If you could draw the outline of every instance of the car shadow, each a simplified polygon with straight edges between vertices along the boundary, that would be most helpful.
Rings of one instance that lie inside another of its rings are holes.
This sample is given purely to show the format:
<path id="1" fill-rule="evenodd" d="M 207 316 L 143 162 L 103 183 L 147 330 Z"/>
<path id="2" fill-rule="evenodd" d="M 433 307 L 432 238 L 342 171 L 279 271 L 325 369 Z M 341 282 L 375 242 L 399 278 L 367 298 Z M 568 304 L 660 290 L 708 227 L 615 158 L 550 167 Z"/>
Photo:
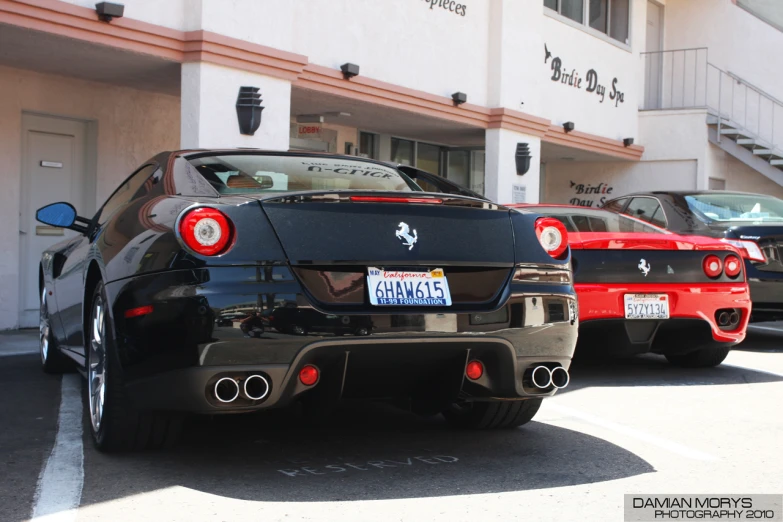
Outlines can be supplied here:
<path id="1" fill-rule="evenodd" d="M 287 413 L 196 418 L 188 422 L 184 438 L 175 448 L 164 451 L 104 456 L 85 443 L 85 484 L 81 505 L 110 501 L 121 491 L 121 497 L 174 486 L 180 486 L 219 496 L 244 500 L 285 502 L 365 500 L 433 497 L 542 489 L 615 480 L 656 471 L 650 464 L 630 452 L 604 440 L 575 431 L 536 422 L 517 429 L 497 431 L 460 431 L 449 428 L 442 417 L 420 417 L 380 403 L 345 403 L 317 427 Z M 113 487 L 104 486 L 105 477 L 112 477 Z"/>
<path id="2" fill-rule="evenodd" d="M 735 347 L 735 350 L 769 353 L 778 353 L 783 352 L 783 327 L 777 327 L 778 323 L 771 323 L 774 327 L 769 326 L 764 323 L 749 326 L 746 340 Z"/>
<path id="3" fill-rule="evenodd" d="M 570 368 L 571 381 L 568 387 L 558 393 L 567 393 L 591 387 L 680 386 L 731 385 L 736 384 L 781 382 L 783 378 L 770 373 L 732 366 L 726 364 L 710 368 L 684 368 L 671 365 L 662 355 L 646 354 L 634 357 L 620 358 L 579 357 L 574 360 Z"/>

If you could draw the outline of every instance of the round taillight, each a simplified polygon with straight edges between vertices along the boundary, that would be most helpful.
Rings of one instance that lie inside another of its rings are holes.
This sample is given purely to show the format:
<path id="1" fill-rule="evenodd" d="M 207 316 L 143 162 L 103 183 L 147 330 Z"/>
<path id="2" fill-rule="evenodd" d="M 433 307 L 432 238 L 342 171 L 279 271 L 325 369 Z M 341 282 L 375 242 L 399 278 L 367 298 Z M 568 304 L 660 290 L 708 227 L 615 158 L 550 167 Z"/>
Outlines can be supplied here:
<path id="1" fill-rule="evenodd" d="M 541 245 L 547 253 L 554 258 L 559 258 L 566 250 L 568 246 L 568 237 L 566 229 L 562 222 L 557 219 L 549 217 L 544 217 L 537 220 L 535 224 L 535 229 L 537 237 Z"/>
<path id="2" fill-rule="evenodd" d="M 724 260 L 724 270 L 727 276 L 731 278 L 736 278 L 740 274 L 741 270 L 742 262 L 737 256 L 733 255 L 727 255 Z"/>
<path id="3" fill-rule="evenodd" d="M 198 254 L 209 256 L 221 254 L 227 250 L 233 239 L 233 225 L 227 216 L 218 210 L 207 207 L 201 207 L 189 211 L 181 218 L 179 227 L 180 235 L 187 246 Z"/>
<path id="4" fill-rule="evenodd" d="M 299 379 L 301 383 L 307 386 L 311 386 L 315 384 L 318 380 L 319 376 L 319 372 L 318 368 L 312 365 L 306 365 L 299 371 Z"/>
<path id="5" fill-rule="evenodd" d="M 484 371 L 483 364 L 479 361 L 474 360 L 469 362 L 466 367 L 466 375 L 469 379 L 473 380 L 477 380 L 483 375 Z"/>
<path id="6" fill-rule="evenodd" d="M 704 258 L 703 265 L 703 269 L 706 275 L 711 278 L 716 278 L 720 276 L 722 272 L 723 268 L 722 262 L 720 258 L 714 255 L 709 255 Z"/>

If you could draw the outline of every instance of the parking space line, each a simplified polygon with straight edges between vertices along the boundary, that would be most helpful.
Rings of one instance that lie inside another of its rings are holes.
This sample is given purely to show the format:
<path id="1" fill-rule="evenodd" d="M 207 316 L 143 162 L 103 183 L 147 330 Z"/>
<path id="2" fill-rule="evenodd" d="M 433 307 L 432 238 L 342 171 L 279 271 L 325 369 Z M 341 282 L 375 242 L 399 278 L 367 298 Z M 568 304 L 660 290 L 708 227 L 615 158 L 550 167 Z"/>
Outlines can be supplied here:
<path id="1" fill-rule="evenodd" d="M 783 328 L 779 327 L 772 327 L 757 325 L 748 325 L 748 328 L 755 330 L 765 330 L 772 331 L 783 334 Z"/>
<path id="2" fill-rule="evenodd" d="M 32 520 L 50 522 L 70 522 L 76 520 L 78 507 L 80 503 L 84 478 L 83 459 L 81 379 L 79 374 L 67 374 L 62 377 L 61 399 L 56 437 L 53 449 L 40 474 L 33 507 Z"/>
<path id="3" fill-rule="evenodd" d="M 585 413 L 581 411 L 554 403 L 550 401 L 547 408 L 558 412 L 563 415 L 573 417 L 583 421 L 620 434 L 628 437 L 633 438 L 665 450 L 690 459 L 705 461 L 715 461 L 719 458 L 711 454 L 690 448 L 679 443 L 626 426 Z"/>

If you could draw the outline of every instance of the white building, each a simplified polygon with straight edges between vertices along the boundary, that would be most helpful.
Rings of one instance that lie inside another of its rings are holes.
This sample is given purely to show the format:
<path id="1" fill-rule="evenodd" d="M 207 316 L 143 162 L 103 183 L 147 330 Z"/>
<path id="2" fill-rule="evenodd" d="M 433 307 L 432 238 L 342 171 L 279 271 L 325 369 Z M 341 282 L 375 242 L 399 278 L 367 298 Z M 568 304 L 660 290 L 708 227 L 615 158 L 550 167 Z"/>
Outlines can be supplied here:
<path id="1" fill-rule="evenodd" d="M 297 148 L 356 154 L 417 165 L 465 184 L 499 202 L 524 201 L 578 202 L 596 207 L 603 198 L 634 190 L 728 188 L 783 195 L 783 69 L 783 16 L 777 0 L 378 0 L 125 0 L 123 17 L 100 21 L 93 0 L 0 0 L 0 214 L 7 225 L 0 232 L 0 329 L 37 324 L 37 263 L 43 248 L 63 238 L 34 222 L 34 209 L 52 201 L 71 200 L 82 215 L 91 215 L 122 179 L 159 150 L 206 147 Z M 252 136 L 240 134 L 235 106 L 241 86 L 259 87 L 263 108 L 261 127 Z M 517 175 L 514 155 L 519 143 L 527 143 L 532 159 L 528 173 Z M 339 67 L 347 63 L 359 65 L 359 75 L 346 80 Z M 456 105 L 453 93 L 467 94 L 467 103 Z"/>

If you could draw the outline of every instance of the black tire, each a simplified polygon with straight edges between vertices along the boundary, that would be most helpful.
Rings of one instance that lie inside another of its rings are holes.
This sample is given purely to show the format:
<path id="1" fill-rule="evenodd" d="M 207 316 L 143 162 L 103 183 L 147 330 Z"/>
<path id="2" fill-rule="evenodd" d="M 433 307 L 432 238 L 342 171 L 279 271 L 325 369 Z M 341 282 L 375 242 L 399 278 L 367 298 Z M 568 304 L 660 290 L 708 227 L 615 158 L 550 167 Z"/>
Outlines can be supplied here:
<path id="1" fill-rule="evenodd" d="M 452 407 L 451 409 L 442 412 L 448 423 L 456 427 L 466 429 L 506 429 L 518 427 L 532 420 L 540 407 L 543 399 L 526 399 L 528 400 L 510 401 L 475 402 Z"/>
<path id="2" fill-rule="evenodd" d="M 48 290 L 43 288 L 40 300 L 39 325 L 39 351 L 43 372 L 51 374 L 61 374 L 67 372 L 73 368 L 73 362 L 58 349 L 56 340 L 50 326 L 48 308 L 47 304 L 48 298 Z"/>
<path id="3" fill-rule="evenodd" d="M 114 333 L 111 315 L 104 304 L 108 303 L 103 284 L 99 281 L 90 301 L 88 329 L 85 333 L 87 359 L 86 366 L 88 383 L 87 388 L 87 409 L 91 434 L 95 447 L 102 452 L 115 452 L 170 447 L 177 439 L 181 430 L 182 417 L 153 412 L 142 412 L 135 409 L 125 391 L 121 367 L 114 341 Z M 103 371 L 99 379 L 96 371 L 102 366 Z M 97 409 L 100 403 L 100 419 L 96 418 Z M 103 390 L 99 389 L 102 382 Z"/>
<path id="4" fill-rule="evenodd" d="M 693 368 L 714 367 L 720 365 L 725 359 L 730 351 L 730 347 L 714 347 L 701 349 L 683 354 L 666 354 L 665 356 L 670 363 L 680 367 Z"/>

